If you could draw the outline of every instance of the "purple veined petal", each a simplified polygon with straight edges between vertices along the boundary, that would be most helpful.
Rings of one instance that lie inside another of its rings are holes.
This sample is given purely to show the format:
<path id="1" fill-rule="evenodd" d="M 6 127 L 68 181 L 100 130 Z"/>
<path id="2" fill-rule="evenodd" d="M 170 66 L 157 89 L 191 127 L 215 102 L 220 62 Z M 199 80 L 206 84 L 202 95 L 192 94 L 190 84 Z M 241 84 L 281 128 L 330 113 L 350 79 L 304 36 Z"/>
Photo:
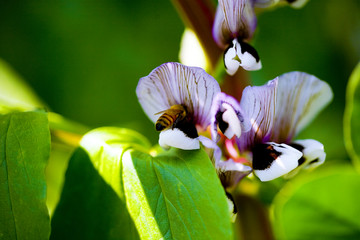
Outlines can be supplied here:
<path id="1" fill-rule="evenodd" d="M 278 79 L 277 78 L 262 86 L 249 86 L 244 89 L 242 97 L 240 102 L 240 106 L 244 113 L 249 119 L 251 124 L 251 127 L 249 131 L 242 134 L 240 138 L 237 140 L 238 146 L 240 151 L 250 150 L 256 143 L 260 143 L 265 142 L 270 140 L 271 131 L 273 127 L 274 118 L 275 114 L 276 90 L 277 90 Z"/>
<path id="2" fill-rule="evenodd" d="M 159 145 L 165 149 L 169 149 L 171 147 L 180 148 L 178 149 L 188 150 L 199 149 L 200 147 L 200 143 L 198 138 L 192 138 L 188 137 L 182 130 L 175 128 L 174 129 L 170 129 L 160 132 L 159 141 Z"/>
<path id="3" fill-rule="evenodd" d="M 332 90 L 326 82 L 320 80 L 314 76 L 303 72 L 291 72 L 279 76 L 276 99 L 276 109 L 275 113 L 276 117 L 274 123 L 271 139 L 272 141 L 289 143 L 295 136 L 299 132 L 330 102 L 333 96 Z"/>
<path id="4" fill-rule="evenodd" d="M 230 188 L 236 186 L 236 185 L 240 180 L 246 176 L 251 173 L 252 169 L 250 166 L 245 165 L 241 163 L 236 162 L 232 159 L 229 159 L 225 161 L 221 160 L 216 162 L 215 165 L 216 168 L 221 182 L 225 189 L 226 188 Z"/>
<path id="5" fill-rule="evenodd" d="M 250 121 L 245 115 L 241 109 L 239 104 L 237 100 L 230 96 L 221 92 L 217 94 L 214 100 L 211 111 L 211 135 L 213 140 L 217 142 L 219 140 L 218 127 L 226 137 L 230 139 L 234 136 L 239 137 L 241 136 L 242 132 L 246 132 L 250 130 L 251 126 Z"/>
<path id="6" fill-rule="evenodd" d="M 154 124 L 160 116 L 156 113 L 169 109 L 173 105 L 181 104 L 186 106 L 188 113 L 192 116 L 194 123 L 206 128 L 210 123 L 210 110 L 213 99 L 220 90 L 219 85 L 216 80 L 202 69 L 197 67 L 188 67 L 179 63 L 170 63 L 172 62 L 163 64 L 156 68 L 147 76 L 140 79 L 136 91 L 138 99 L 144 111 Z"/>
<path id="7" fill-rule="evenodd" d="M 287 174 L 293 170 L 298 167 L 301 162 L 300 160 L 303 156 L 302 152 L 286 144 L 279 144 L 272 142 L 266 142 L 268 143 L 260 144 L 256 145 L 253 149 L 253 167 L 255 175 L 262 181 L 269 181 Z"/>
<path id="8" fill-rule="evenodd" d="M 235 38 L 246 39 L 251 39 L 255 30 L 257 22 L 255 12 L 254 14 L 253 4 L 251 0 L 219 0 L 219 4 L 216 11 L 215 18 L 213 26 L 213 36 L 215 41 L 221 48 L 225 49 L 228 44 Z"/>

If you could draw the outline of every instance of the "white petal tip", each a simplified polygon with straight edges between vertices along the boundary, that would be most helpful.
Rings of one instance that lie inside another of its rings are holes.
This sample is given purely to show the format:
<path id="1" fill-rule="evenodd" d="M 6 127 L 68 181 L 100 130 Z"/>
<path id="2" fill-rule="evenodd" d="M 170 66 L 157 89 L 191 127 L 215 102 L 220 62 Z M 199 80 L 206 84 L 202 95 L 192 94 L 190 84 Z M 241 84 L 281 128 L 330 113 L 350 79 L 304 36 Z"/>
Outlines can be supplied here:
<path id="1" fill-rule="evenodd" d="M 305 169 L 312 168 L 314 168 L 324 163 L 326 157 L 326 153 L 325 153 L 323 144 L 315 140 L 311 139 L 307 139 L 305 140 L 300 140 L 294 141 L 294 144 L 300 145 L 302 147 L 301 151 L 303 152 L 303 157 L 305 160 L 303 164 Z"/>
<path id="2" fill-rule="evenodd" d="M 188 150 L 199 149 L 200 147 L 200 143 L 198 139 L 199 138 L 191 138 L 185 135 L 185 133 L 180 130 L 176 128 L 172 129 L 169 129 L 161 132 L 159 136 L 159 145 L 164 148 L 167 149 L 171 147 L 180 148 L 178 149 Z"/>
<path id="3" fill-rule="evenodd" d="M 224 62 L 226 70 L 229 75 L 234 75 L 240 66 L 248 71 L 255 71 L 261 69 L 262 65 L 258 54 L 256 50 L 252 46 L 247 43 L 243 42 L 239 42 L 235 38 L 224 54 Z"/>
<path id="4" fill-rule="evenodd" d="M 237 114 L 232 106 L 226 103 L 223 103 L 222 106 L 225 110 L 225 112 L 223 112 L 222 117 L 223 121 L 227 123 L 228 124 L 228 128 L 227 129 L 224 133 L 225 136 L 230 139 L 235 135 L 236 136 L 239 138 L 241 135 L 241 125 L 240 120 Z"/>
<path id="5" fill-rule="evenodd" d="M 253 164 L 254 172 L 258 177 L 262 181 L 270 181 L 274 179 L 282 176 L 288 173 L 294 169 L 299 165 L 299 160 L 303 154 L 296 149 L 288 145 L 283 144 L 270 143 L 262 144 L 255 148 L 253 154 Z"/>
<path id="6" fill-rule="evenodd" d="M 248 60 L 247 62 L 243 61 L 246 62 L 242 65 L 241 65 L 245 70 L 250 71 L 256 71 L 261 69 L 262 67 L 261 61 L 257 62 L 256 59 L 255 59 L 251 56 L 247 56 Z"/>
<path id="7" fill-rule="evenodd" d="M 234 47 L 230 47 L 226 52 L 225 50 L 224 57 L 224 63 L 226 70 L 227 73 L 232 76 L 233 75 L 236 73 L 240 65 L 240 63 L 238 59 L 237 58 L 236 50 Z"/>

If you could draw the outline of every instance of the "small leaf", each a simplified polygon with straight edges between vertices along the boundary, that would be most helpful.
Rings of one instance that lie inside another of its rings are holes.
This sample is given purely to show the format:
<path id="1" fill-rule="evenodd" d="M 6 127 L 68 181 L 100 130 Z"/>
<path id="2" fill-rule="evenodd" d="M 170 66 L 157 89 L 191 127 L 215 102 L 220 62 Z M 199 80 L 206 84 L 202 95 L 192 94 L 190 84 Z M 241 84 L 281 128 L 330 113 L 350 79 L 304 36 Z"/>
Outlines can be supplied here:
<path id="1" fill-rule="evenodd" d="M 346 95 L 346 104 L 344 116 L 344 131 L 345 145 L 348 152 L 355 166 L 360 170 L 360 135 L 358 134 L 360 131 L 360 120 L 359 122 L 360 116 L 360 62 L 351 75 L 347 86 Z"/>
<path id="2" fill-rule="evenodd" d="M 19 76 L 1 59 L 0 60 L 0 113 L 8 113 L 14 110 L 22 111 L 26 111 L 39 109 L 44 108 L 44 104 L 40 100 L 31 88 L 27 85 L 23 79 Z"/>
<path id="3" fill-rule="evenodd" d="M 172 150 L 155 157 L 149 155 L 150 145 L 144 137 L 137 133 L 126 129 L 110 128 L 99 128 L 85 135 L 81 142 L 82 148 L 78 149 L 70 161 L 63 192 L 59 205 L 55 212 L 52 224 L 52 239 L 74 239 L 85 236 L 86 239 L 161 239 L 231 239 L 231 225 L 225 195 L 215 171 L 207 155 L 203 150 L 189 151 Z"/>
<path id="4" fill-rule="evenodd" d="M 25 112 L 23 113 L 13 113 L 0 116 L 0 210 L 1 214 L 0 221 L 0 239 L 48 239 L 50 232 L 50 223 L 48 211 L 46 207 L 46 192 L 45 169 L 49 157 L 50 149 L 50 134 L 46 114 L 42 112 Z"/>
<path id="5" fill-rule="evenodd" d="M 317 174 L 304 175 L 288 183 L 282 190 L 275 199 L 274 206 L 275 219 L 274 224 L 278 239 L 324 239 L 328 240 L 337 239 L 360 239 L 360 220 L 359 216 L 360 212 L 360 193 L 358 190 L 360 187 L 360 175 L 354 171 L 354 169 L 348 166 L 336 166 L 326 171 L 317 171 Z"/>

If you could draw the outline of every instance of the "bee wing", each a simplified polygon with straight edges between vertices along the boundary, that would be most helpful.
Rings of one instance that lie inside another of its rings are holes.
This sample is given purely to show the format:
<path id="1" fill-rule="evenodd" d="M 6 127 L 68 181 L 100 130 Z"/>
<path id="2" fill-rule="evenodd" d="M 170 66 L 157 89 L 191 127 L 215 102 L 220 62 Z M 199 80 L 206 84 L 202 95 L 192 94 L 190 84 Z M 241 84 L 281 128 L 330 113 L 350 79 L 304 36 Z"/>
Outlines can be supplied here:
<path id="1" fill-rule="evenodd" d="M 163 110 L 163 111 L 158 112 L 153 115 L 157 115 L 165 113 L 167 110 Z"/>

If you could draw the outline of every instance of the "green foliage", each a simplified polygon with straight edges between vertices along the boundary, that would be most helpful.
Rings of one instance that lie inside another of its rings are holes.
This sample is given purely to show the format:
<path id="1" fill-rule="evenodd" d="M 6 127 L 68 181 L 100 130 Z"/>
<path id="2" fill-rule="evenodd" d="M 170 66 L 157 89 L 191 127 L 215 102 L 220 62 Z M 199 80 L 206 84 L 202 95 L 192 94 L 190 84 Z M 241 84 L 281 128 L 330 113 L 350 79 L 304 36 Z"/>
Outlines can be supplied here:
<path id="1" fill-rule="evenodd" d="M 360 207 L 359 203 L 360 193 L 358 190 L 360 187 L 360 176 L 351 166 L 339 165 L 335 165 L 328 169 L 307 174 L 288 183 L 276 198 L 274 204 L 275 219 L 274 224 L 278 239 L 324 239 L 328 240 L 337 239 L 360 239 L 360 217 L 359 219 Z"/>
<path id="2" fill-rule="evenodd" d="M 0 113 L 7 113 L 14 110 L 25 111 L 29 110 L 33 110 L 37 108 L 43 108 L 44 105 L 30 87 L 1 59 L 0 60 Z"/>
<path id="3" fill-rule="evenodd" d="M 55 212 L 52 223 L 52 239 L 77 239 L 81 238 L 90 239 L 185 239 L 230 239 L 232 234 L 229 215 L 225 195 L 214 169 L 206 153 L 202 150 L 191 151 L 171 150 L 154 157 L 148 154 L 150 146 L 146 139 L 137 133 L 129 130 L 116 128 L 101 128 L 92 131 L 85 135 L 81 142 L 81 148 L 77 149 L 70 161 L 60 202 Z"/>
<path id="4" fill-rule="evenodd" d="M 46 114 L 42 112 L 26 112 L 22 113 L 13 113 L 0 116 L 0 207 L 1 211 L 0 224 L 0 239 L 48 239 L 50 232 L 50 221 L 46 205 L 46 192 L 45 169 L 48 159 L 50 151 L 50 136 Z"/>
<path id="5" fill-rule="evenodd" d="M 352 159 L 355 166 L 360 170 L 360 135 L 358 134 L 360 131 L 360 120 L 359 122 L 360 116 L 360 62 L 353 72 L 349 80 L 346 93 L 346 106 L 344 116 L 344 125 L 345 145 L 349 154 Z"/>

